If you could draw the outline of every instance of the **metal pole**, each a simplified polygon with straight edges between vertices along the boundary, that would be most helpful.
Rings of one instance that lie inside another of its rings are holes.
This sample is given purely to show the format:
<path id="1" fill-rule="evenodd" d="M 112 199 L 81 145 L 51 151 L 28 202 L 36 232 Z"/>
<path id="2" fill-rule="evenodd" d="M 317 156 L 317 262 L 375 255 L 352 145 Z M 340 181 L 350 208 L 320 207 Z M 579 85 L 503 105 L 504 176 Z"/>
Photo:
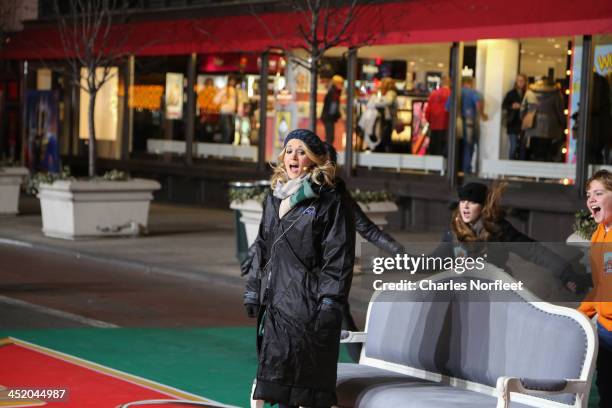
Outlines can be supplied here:
<path id="1" fill-rule="evenodd" d="M 263 173 L 266 171 L 266 135 L 267 113 L 268 80 L 269 68 L 269 52 L 266 51 L 261 54 L 260 78 L 259 89 L 260 93 L 259 110 L 259 123 L 258 146 L 258 159 L 257 166 L 258 172 Z"/>
<path id="2" fill-rule="evenodd" d="M 187 104 L 186 125 L 186 133 L 185 137 L 186 141 L 185 160 L 186 164 L 190 167 L 193 163 L 193 147 L 194 133 L 195 111 L 195 76 L 197 56 L 194 52 L 190 56 L 188 66 Z"/>
<path id="3" fill-rule="evenodd" d="M 451 52 L 450 75 L 452 83 L 450 101 L 448 137 L 447 142 L 448 149 L 447 152 L 447 176 L 448 184 L 451 189 L 455 188 L 457 184 L 457 167 L 458 141 L 457 118 L 459 114 L 460 103 L 461 81 L 463 46 L 463 42 L 454 42 L 451 48 Z"/>
<path id="4" fill-rule="evenodd" d="M 133 122 L 133 110 L 130 106 L 129 102 L 134 82 L 134 75 L 135 59 L 134 55 L 130 55 L 127 60 L 124 69 L 124 94 L 123 115 L 121 147 L 121 160 L 128 160 L 130 153 L 132 144 Z"/>
<path id="5" fill-rule="evenodd" d="M 355 85 L 357 61 L 357 48 L 351 47 L 348 54 L 347 69 L 348 84 L 347 95 L 347 111 L 345 132 L 346 130 L 345 141 L 344 164 L 343 170 L 345 178 L 348 179 L 353 175 L 353 145 L 354 123 L 354 113 Z"/>
<path id="6" fill-rule="evenodd" d="M 594 54 L 592 36 L 586 34 L 583 38 L 580 85 L 580 92 L 577 139 L 576 179 L 575 183 L 579 197 L 584 197 L 585 193 L 585 182 L 588 177 L 588 167 L 589 163 L 588 146 L 588 127 L 590 120 L 591 103 L 593 83 L 593 56 Z"/>

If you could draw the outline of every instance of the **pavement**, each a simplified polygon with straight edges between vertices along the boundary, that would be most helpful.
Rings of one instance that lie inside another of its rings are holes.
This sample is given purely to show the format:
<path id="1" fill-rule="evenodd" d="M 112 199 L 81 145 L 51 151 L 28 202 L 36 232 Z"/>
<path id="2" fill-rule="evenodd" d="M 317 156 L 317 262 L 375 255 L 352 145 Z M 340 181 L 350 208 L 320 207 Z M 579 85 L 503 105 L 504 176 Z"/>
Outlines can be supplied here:
<path id="1" fill-rule="evenodd" d="M 120 238 L 102 238 L 75 240 L 68 240 L 45 237 L 40 230 L 42 225 L 38 199 L 22 195 L 20 203 L 20 215 L 0 217 L 0 244 L 16 245 L 78 258 L 87 259 L 188 280 L 209 281 L 244 286 L 244 280 L 240 275 L 239 264 L 236 257 L 236 240 L 233 211 L 170 204 L 152 203 L 149 218 L 148 232 L 145 236 Z M 359 285 L 360 276 L 356 275 L 351 293 L 351 305 L 354 311 L 365 312 L 371 291 Z M 435 242 L 439 239 L 440 233 L 422 233 L 390 231 L 392 235 L 402 243 Z"/>

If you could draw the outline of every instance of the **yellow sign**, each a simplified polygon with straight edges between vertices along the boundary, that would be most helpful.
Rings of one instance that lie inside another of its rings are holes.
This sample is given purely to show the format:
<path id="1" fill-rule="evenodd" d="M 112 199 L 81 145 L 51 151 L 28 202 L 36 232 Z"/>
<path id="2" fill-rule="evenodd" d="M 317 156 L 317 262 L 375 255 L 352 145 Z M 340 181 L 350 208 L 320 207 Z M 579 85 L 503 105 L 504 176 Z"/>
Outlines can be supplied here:
<path id="1" fill-rule="evenodd" d="M 610 52 L 610 53 L 598 55 L 596 59 L 597 71 L 602 74 L 606 74 L 610 71 L 612 70 L 612 52 Z"/>

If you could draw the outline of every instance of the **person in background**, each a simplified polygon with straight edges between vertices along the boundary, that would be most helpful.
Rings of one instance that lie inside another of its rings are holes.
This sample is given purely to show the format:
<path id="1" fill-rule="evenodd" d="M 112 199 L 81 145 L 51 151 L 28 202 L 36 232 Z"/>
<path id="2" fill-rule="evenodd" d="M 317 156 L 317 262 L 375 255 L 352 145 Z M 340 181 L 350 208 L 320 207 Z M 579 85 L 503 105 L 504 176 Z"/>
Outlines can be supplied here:
<path id="1" fill-rule="evenodd" d="M 220 106 L 220 121 L 222 136 L 222 143 L 230 144 L 234 141 L 235 125 L 235 118 L 237 110 L 238 98 L 236 88 L 236 78 L 229 76 L 226 87 L 219 91 L 213 101 Z"/>
<path id="2" fill-rule="evenodd" d="M 212 135 L 214 126 L 218 122 L 219 116 L 219 105 L 214 102 L 217 93 L 217 89 L 214 85 L 212 78 L 206 78 L 203 87 L 198 94 L 197 100 L 200 116 L 200 123 L 202 126 L 202 141 L 209 141 L 213 138 L 207 135 Z"/>
<path id="3" fill-rule="evenodd" d="M 427 103 L 427 108 L 425 112 L 425 117 L 430 127 L 430 131 L 429 154 L 447 156 L 447 132 L 449 120 L 449 115 L 445 107 L 451 92 L 450 85 L 450 78 L 444 75 L 441 80 L 441 86 L 429 95 Z"/>
<path id="4" fill-rule="evenodd" d="M 450 223 L 450 228 L 444 233 L 441 244 L 433 252 L 430 256 L 443 258 L 469 255 L 474 256 L 480 256 L 480 252 L 486 250 L 487 262 L 495 265 L 512 275 L 507 262 L 511 251 L 522 258 L 551 271 L 558 277 L 567 289 L 573 292 L 582 292 L 587 288 L 586 282 L 588 275 L 575 273 L 570 264 L 558 255 L 530 237 L 520 232 L 507 220 L 501 207 L 501 202 L 506 183 L 496 183 L 490 188 L 481 183 L 473 182 L 458 188 L 459 206 L 453 211 Z M 516 243 L 513 245 L 484 245 L 480 243 Z"/>
<path id="5" fill-rule="evenodd" d="M 462 170 L 465 175 L 473 173 L 472 162 L 475 145 L 478 141 L 479 131 L 479 120 L 488 120 L 488 117 L 484 111 L 484 102 L 482 97 L 479 92 L 474 89 L 474 78 L 467 76 L 462 78 L 462 87 L 460 97 L 460 111 L 462 122 L 462 146 L 463 154 L 461 160 L 461 166 Z M 450 97 L 446 104 L 446 110 L 450 112 Z"/>
<path id="6" fill-rule="evenodd" d="M 531 156 L 530 159 L 537 161 L 551 161 L 558 158 L 560 149 L 560 145 L 564 136 L 565 123 L 566 119 L 563 112 L 563 99 L 560 91 L 550 79 L 546 78 L 538 81 L 527 90 L 521 106 L 521 117 L 523 121 L 522 125 L 525 137 L 529 140 Z M 527 118 L 531 115 L 531 120 L 527 123 Z"/>
<path id="7" fill-rule="evenodd" d="M 375 151 L 386 152 L 391 152 L 391 137 L 394 129 L 397 116 L 397 94 L 395 82 L 392 78 L 388 77 L 382 78 L 380 87 L 381 97 L 375 106 L 383 111 L 381 123 L 381 142 L 375 149 Z"/>
<path id="8" fill-rule="evenodd" d="M 599 170 L 586 182 L 587 194 L 586 205 L 598 226 L 591 238 L 591 246 L 590 259 L 593 284 L 594 288 L 580 305 L 579 310 L 590 318 L 597 315 L 597 328 L 599 340 L 599 348 L 596 365 L 597 371 L 597 377 L 596 382 L 600 398 L 599 407 L 604 408 L 612 407 L 612 268 L 612 173 L 606 170 Z"/>
<path id="9" fill-rule="evenodd" d="M 333 145 L 335 137 L 335 124 L 341 118 L 340 107 L 340 100 L 344 82 L 343 76 L 338 75 L 333 75 L 330 86 L 324 100 L 321 116 L 321 120 L 323 121 L 325 129 L 325 141 Z"/>
<path id="10" fill-rule="evenodd" d="M 502 103 L 502 107 L 506 113 L 506 127 L 509 140 L 509 160 L 526 160 L 525 149 L 525 142 L 520 138 L 521 134 L 521 126 L 522 124 L 520 112 L 522 102 L 527 89 L 527 83 L 528 79 L 526 75 L 521 73 L 517 75 L 513 89 L 506 94 Z"/>

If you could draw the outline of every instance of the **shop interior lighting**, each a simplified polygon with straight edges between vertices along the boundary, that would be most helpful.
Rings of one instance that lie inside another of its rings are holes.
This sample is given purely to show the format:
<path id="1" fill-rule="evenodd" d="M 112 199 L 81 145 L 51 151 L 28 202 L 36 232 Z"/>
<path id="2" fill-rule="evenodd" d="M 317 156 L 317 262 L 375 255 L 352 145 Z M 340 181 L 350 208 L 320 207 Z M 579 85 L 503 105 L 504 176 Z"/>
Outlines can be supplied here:
<path id="1" fill-rule="evenodd" d="M 565 186 L 569 185 L 570 181 L 568 178 L 564 178 L 563 181 L 563 185 L 567 185 Z"/>
<path id="2" fill-rule="evenodd" d="M 569 129 L 565 129 L 564 132 L 565 135 L 568 135 L 569 133 Z"/>
<path id="3" fill-rule="evenodd" d="M 567 76 L 571 75 L 571 70 L 567 69 L 569 70 L 566 70 L 566 74 Z"/>
<path id="4" fill-rule="evenodd" d="M 572 55 L 572 50 L 568 50 L 567 53 L 567 55 Z"/>
<path id="5" fill-rule="evenodd" d="M 566 154 L 567 152 L 567 148 L 565 147 L 563 147 L 561 151 L 562 151 L 563 154 Z"/>
<path id="6" fill-rule="evenodd" d="M 558 49 L 562 46 L 560 44 L 554 44 L 554 48 Z"/>
<path id="7" fill-rule="evenodd" d="M 570 94 L 570 90 L 568 89 L 566 89 L 565 94 L 568 95 Z"/>
<path id="8" fill-rule="evenodd" d="M 569 110 L 568 109 L 564 109 L 564 115 L 568 116 L 567 115 L 569 114 Z"/>

